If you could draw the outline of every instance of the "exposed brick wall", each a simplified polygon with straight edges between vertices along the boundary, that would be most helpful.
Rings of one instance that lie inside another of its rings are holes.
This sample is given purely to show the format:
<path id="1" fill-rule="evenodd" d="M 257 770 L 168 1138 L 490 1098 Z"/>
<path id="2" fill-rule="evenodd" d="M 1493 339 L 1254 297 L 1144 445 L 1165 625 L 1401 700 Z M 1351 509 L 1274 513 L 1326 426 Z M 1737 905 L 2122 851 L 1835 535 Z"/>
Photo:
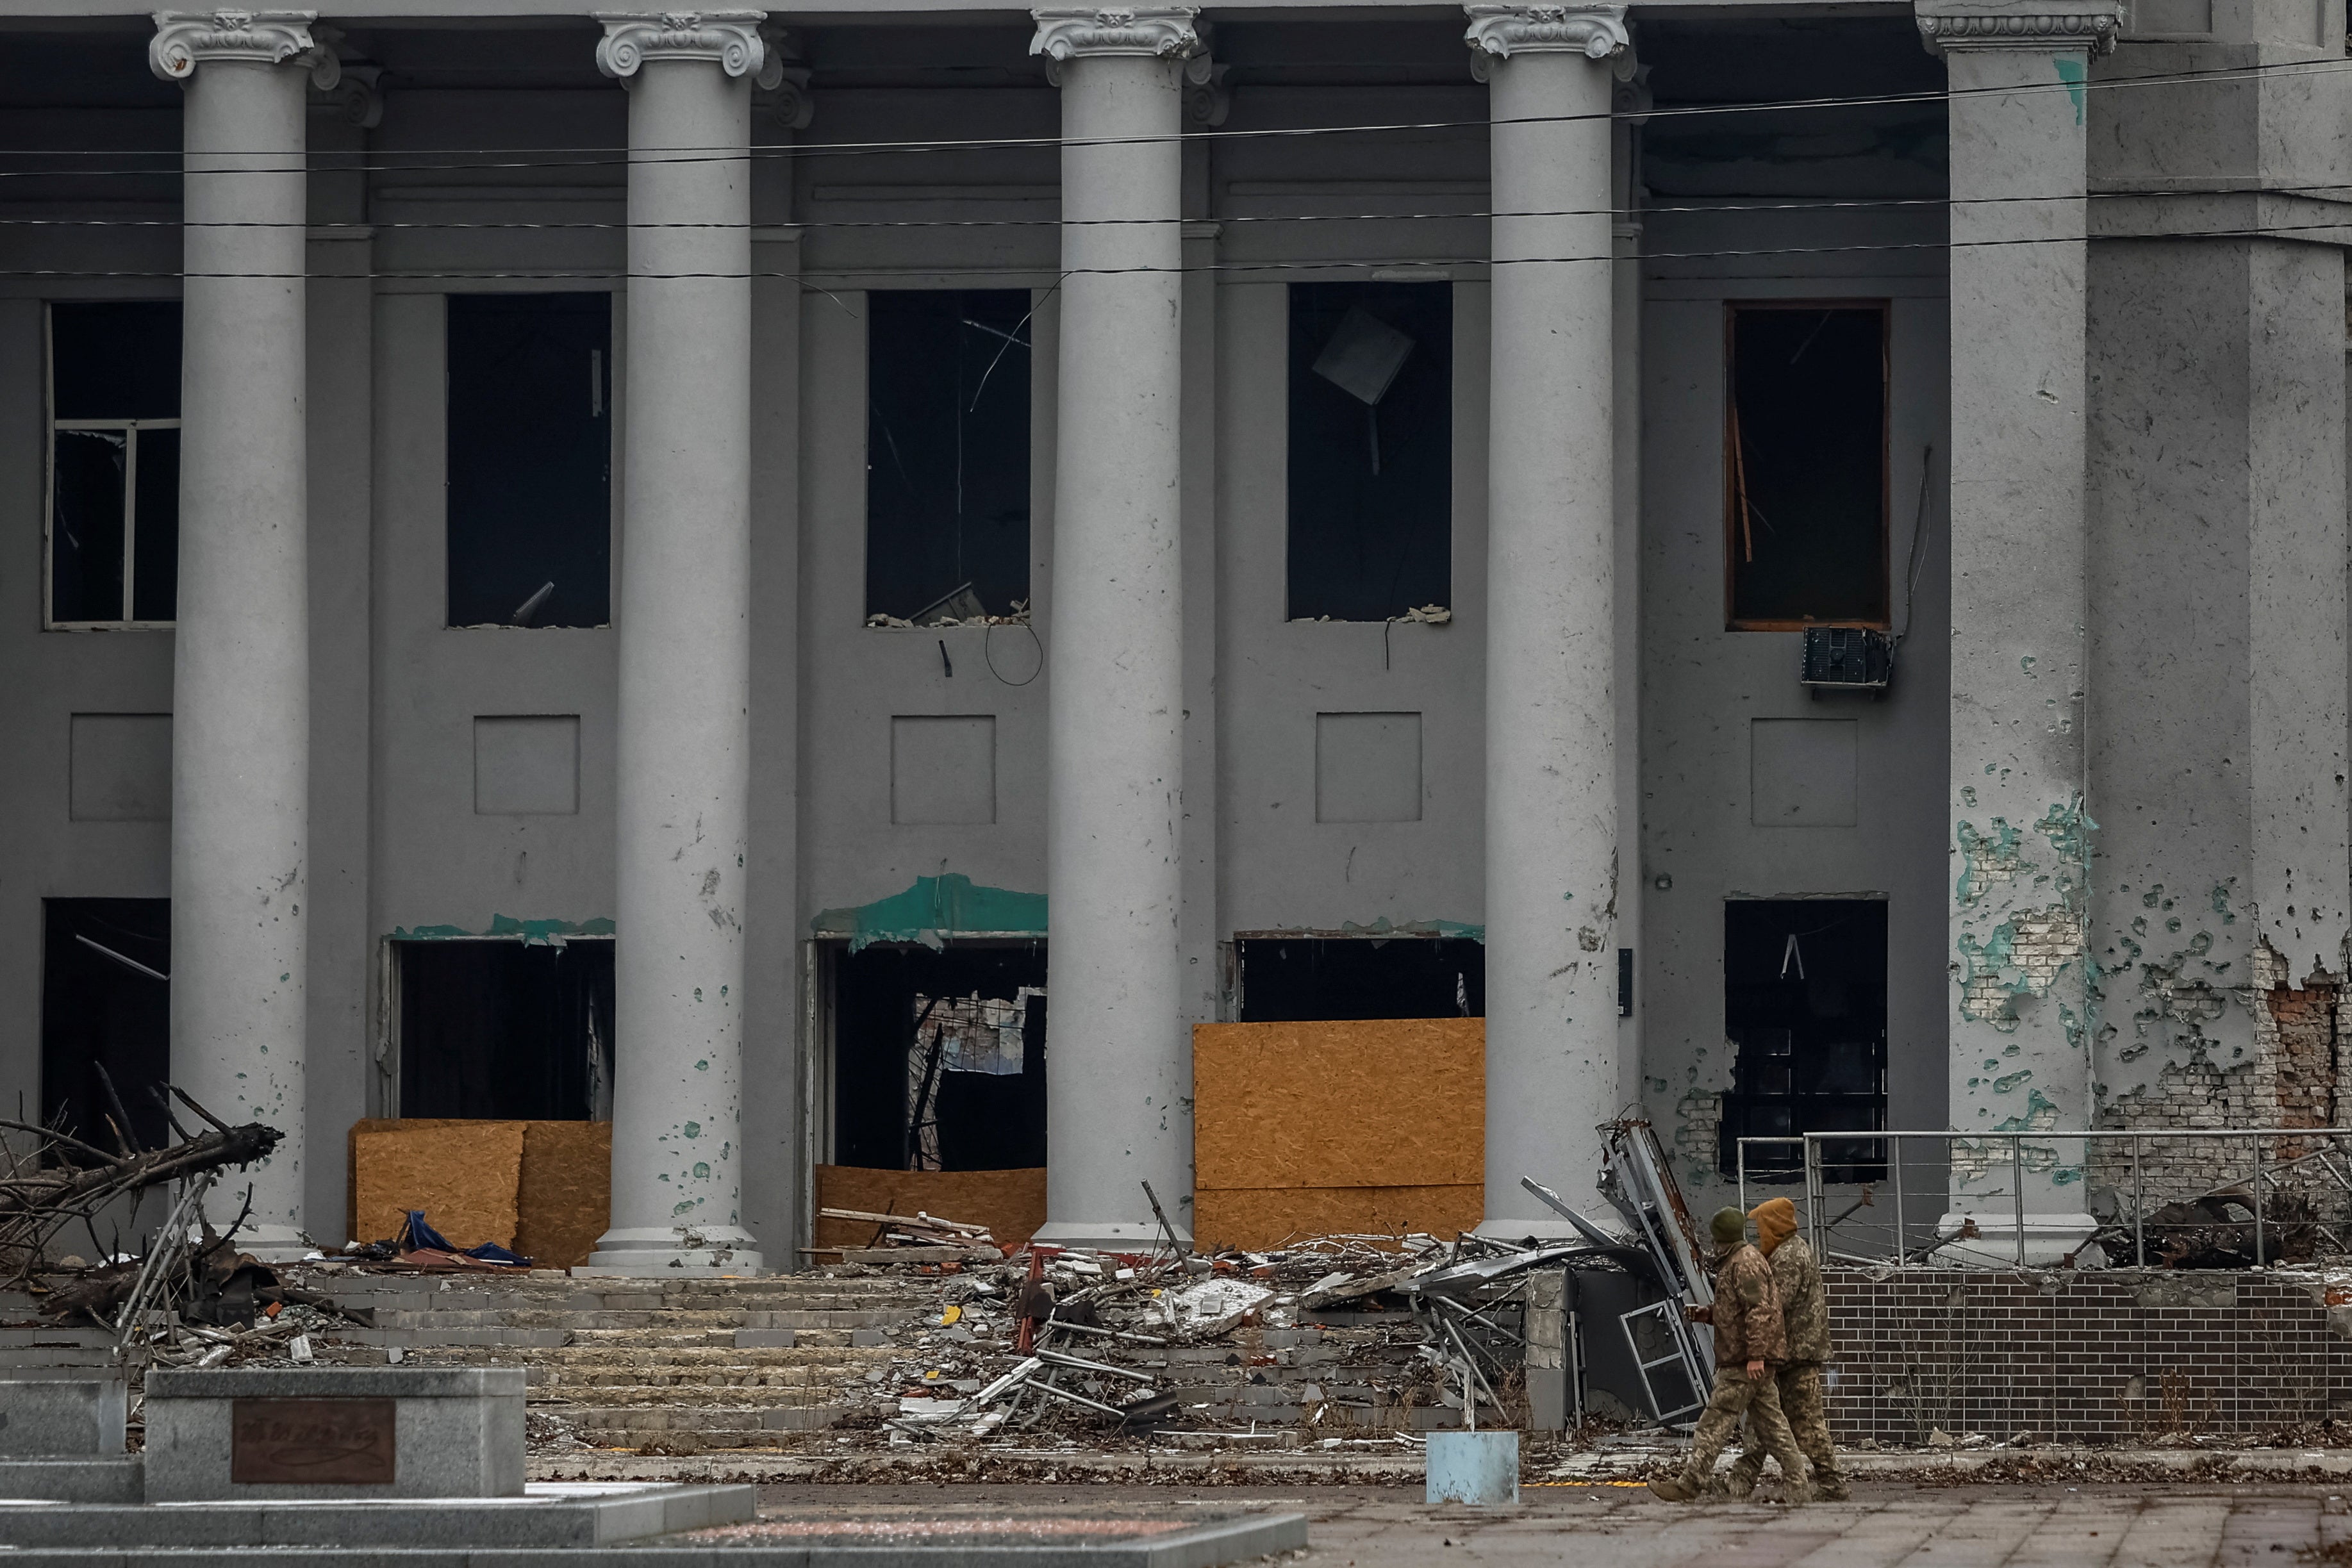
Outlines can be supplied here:
<path id="1" fill-rule="evenodd" d="M 2003 1439 L 2028 1430 L 2042 1440 L 2124 1444 L 2170 1432 L 2250 1436 L 2329 1418 L 2352 1419 L 2352 1304 L 2328 1308 L 2318 1275 L 2119 1270 L 2041 1273 L 1914 1270 L 1906 1271 L 1835 1270 L 1828 1278 L 1836 1360 L 1831 1395 L 1832 1427 L 1840 1440 L 1922 1444 L 1932 1430 Z"/>
<path id="2" fill-rule="evenodd" d="M 2252 953 L 2252 1054 L 2224 1065 L 2209 1055 L 2200 1032 L 2189 1041 L 2196 1049 L 2186 1059 L 2166 1064 L 2153 1083 L 2115 1097 L 2103 1110 L 2102 1125 L 2154 1133 L 2188 1129 L 2332 1126 L 2352 1103 L 2344 1081 L 2352 1066 L 2352 1043 L 2345 1037 L 2352 1003 L 2340 977 L 2316 970 L 2297 986 L 2285 959 L 2265 940 Z M 2142 1166 L 2151 1206 L 2250 1181 L 2250 1146 L 2215 1140 L 2151 1140 L 2142 1147 Z M 2340 1220 L 2352 1213 L 2344 1186 L 2323 1170 L 2308 1166 L 2278 1178 L 2281 1186 L 2312 1198 L 2324 1220 Z M 2129 1190 L 2132 1156 L 2127 1144 L 2100 1145 L 2092 1156 L 2092 1185 Z M 2303 1140 L 2278 1137 L 2265 1146 L 2265 1160 L 2278 1165 L 2300 1157 L 2317 1146 Z"/>

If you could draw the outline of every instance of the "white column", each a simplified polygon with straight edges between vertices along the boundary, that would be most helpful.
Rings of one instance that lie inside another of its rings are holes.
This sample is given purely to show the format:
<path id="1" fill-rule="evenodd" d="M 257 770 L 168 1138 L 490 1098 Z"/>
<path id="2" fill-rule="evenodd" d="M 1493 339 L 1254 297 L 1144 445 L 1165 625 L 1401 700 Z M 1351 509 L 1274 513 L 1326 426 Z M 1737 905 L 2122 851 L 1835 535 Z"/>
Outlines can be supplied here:
<path id="1" fill-rule="evenodd" d="M 1062 284 L 1049 659 L 1048 855 L 1049 942 L 1048 1218 L 1039 1239 L 1068 1245 L 1147 1245 L 1158 1230 L 1141 1185 L 1148 1180 L 1179 1231 L 1188 1231 L 1191 1183 L 1190 1055 L 1179 945 L 1182 651 L 1180 552 L 1181 83 L 1201 46 L 1191 8 L 1038 9 L 1033 48 L 1057 69 L 1063 99 Z"/>
<path id="2" fill-rule="evenodd" d="M 1916 25 L 1948 67 L 1950 252 L 1951 852 L 1949 1120 L 1958 1132 L 2085 1126 L 2091 1114 L 2093 963 L 2086 945 L 2092 822 L 2084 809 L 2086 78 L 2089 58 L 2111 47 L 2120 22 L 2112 6 L 2016 15 L 1940 4 L 1920 6 Z M 2052 1228 L 2049 1254 L 2029 1247 L 2030 1262 L 2072 1249 L 2089 1233 L 2081 1148 L 2044 1145 L 2029 1158 L 2023 1194 L 2029 1226 Z M 1952 1211 L 1977 1216 L 1986 1250 L 2014 1256 L 2018 1185 L 2006 1145 L 1956 1150 L 1952 1168 Z"/>
<path id="3" fill-rule="evenodd" d="M 181 503 L 173 736 L 172 1064 L 174 1081 L 226 1122 L 265 1122 L 283 1135 L 271 1155 L 219 1184 L 210 1206 L 217 1221 L 236 1217 L 250 1181 L 253 1207 L 239 1244 L 265 1259 L 299 1256 L 303 1244 L 309 702 L 306 429 L 306 88 L 334 83 L 336 61 L 310 37 L 311 12 L 160 13 L 148 57 L 156 75 L 184 84 L 184 250 Z"/>
<path id="4" fill-rule="evenodd" d="M 762 1263 L 741 1220 L 744 955 L 750 750 L 750 110 L 752 78 L 778 78 L 751 12 L 605 16 L 598 67 L 629 88 L 628 265 L 616 781 L 616 1052 L 611 1223 L 590 1265 L 673 1277 L 684 1270 L 747 1273 Z"/>
<path id="5" fill-rule="evenodd" d="M 1486 814 L 1486 1093 L 1485 1231 L 1511 1237 L 1562 1233 L 1562 1222 L 1518 1185 L 1528 1176 L 1589 1201 L 1599 1166 L 1598 1127 L 1617 1111 L 1618 784 L 1616 771 L 1612 137 L 1612 61 L 1630 63 L 1623 7 L 1466 5 L 1475 72 L 1490 84 L 1492 298 Z"/>

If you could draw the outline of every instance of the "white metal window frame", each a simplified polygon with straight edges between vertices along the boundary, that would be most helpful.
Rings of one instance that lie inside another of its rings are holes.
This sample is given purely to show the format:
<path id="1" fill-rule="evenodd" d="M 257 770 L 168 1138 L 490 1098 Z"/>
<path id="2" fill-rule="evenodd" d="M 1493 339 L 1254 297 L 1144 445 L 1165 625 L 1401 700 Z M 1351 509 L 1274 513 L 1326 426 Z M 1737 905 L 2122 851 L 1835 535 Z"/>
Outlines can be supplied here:
<path id="1" fill-rule="evenodd" d="M 54 340 L 49 306 L 43 308 L 43 351 L 45 424 L 42 591 L 44 630 L 58 631 L 172 629 L 176 621 L 139 620 L 133 617 L 137 534 L 138 435 L 142 430 L 180 429 L 180 418 L 139 420 L 60 419 L 55 415 Z M 126 434 L 121 616 L 105 620 L 58 620 L 54 612 L 56 454 L 58 431 L 119 431 Z"/>

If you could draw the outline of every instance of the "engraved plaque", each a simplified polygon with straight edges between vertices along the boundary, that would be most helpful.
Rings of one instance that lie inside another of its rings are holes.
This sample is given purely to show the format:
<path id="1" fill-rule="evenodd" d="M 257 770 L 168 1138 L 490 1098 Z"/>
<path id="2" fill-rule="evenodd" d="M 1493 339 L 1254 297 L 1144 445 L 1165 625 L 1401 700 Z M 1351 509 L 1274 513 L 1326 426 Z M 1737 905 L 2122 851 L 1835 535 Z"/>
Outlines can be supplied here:
<path id="1" fill-rule="evenodd" d="M 375 1398 L 277 1399 L 242 1397 L 232 1401 L 231 1482 L 314 1485 L 389 1485 L 395 1480 L 395 1400 Z"/>

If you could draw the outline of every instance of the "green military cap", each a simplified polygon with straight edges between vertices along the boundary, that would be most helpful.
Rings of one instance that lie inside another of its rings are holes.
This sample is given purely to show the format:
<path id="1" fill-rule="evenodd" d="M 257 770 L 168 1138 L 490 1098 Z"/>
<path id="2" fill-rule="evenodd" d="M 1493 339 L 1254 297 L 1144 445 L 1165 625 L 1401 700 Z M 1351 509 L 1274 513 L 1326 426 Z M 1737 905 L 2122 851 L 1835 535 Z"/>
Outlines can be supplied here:
<path id="1" fill-rule="evenodd" d="M 1717 1210 L 1710 1220 L 1710 1234 L 1718 1244 L 1734 1245 L 1744 1239 L 1746 1232 L 1746 1215 L 1737 1207 L 1727 1207 Z"/>

